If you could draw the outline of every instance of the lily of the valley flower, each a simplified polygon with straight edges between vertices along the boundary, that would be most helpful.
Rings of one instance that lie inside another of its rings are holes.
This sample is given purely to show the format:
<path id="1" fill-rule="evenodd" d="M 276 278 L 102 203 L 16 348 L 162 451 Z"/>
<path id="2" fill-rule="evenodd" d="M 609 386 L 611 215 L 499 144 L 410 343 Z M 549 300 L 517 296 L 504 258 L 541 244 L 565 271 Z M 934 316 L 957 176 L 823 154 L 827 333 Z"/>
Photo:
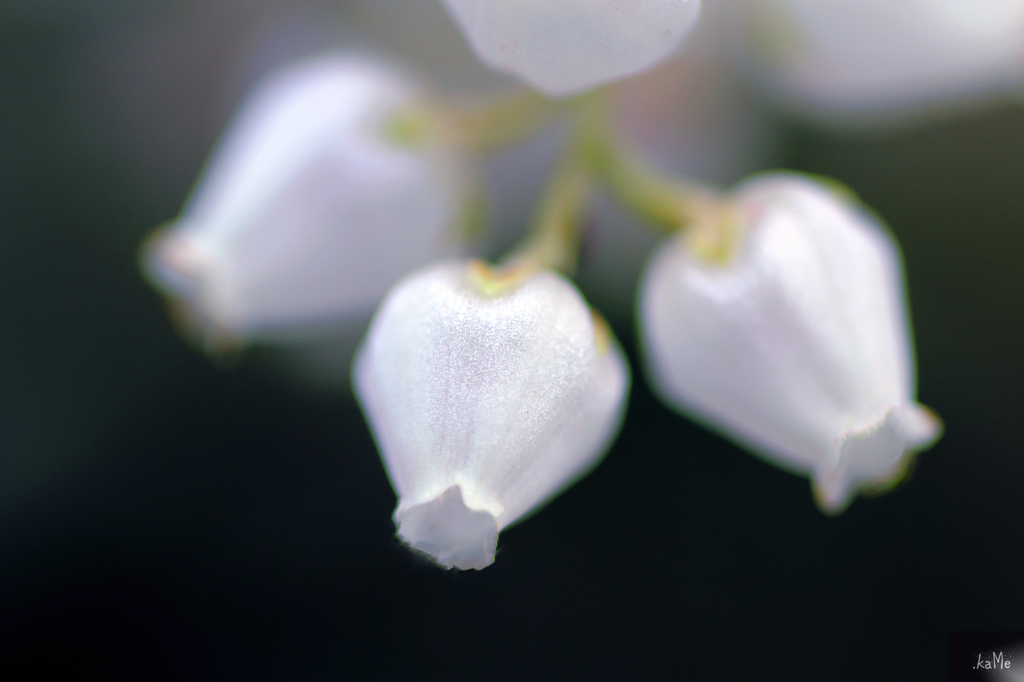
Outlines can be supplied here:
<path id="1" fill-rule="evenodd" d="M 784 103 L 796 110 L 830 122 L 849 123 L 896 120 L 972 100 L 1006 96 L 1024 83 L 1024 4 L 1019 0 L 754 0 L 741 0 L 751 34 L 756 66 Z"/>
<path id="2" fill-rule="evenodd" d="M 427 109 L 421 89 L 393 68 L 360 57 L 329 55 L 287 69 L 265 82 L 245 105 L 223 139 L 178 222 L 157 236 L 147 253 L 150 278 L 175 299 L 183 299 L 193 316 L 209 335 L 223 334 L 250 340 L 329 325 L 352 315 L 368 314 L 396 279 L 426 262 L 460 252 L 455 226 L 464 204 L 467 182 L 463 153 L 452 142 L 438 113 Z"/>
<path id="3" fill-rule="evenodd" d="M 701 0 L 618 0 L 614 2 L 596 2 L 592 0 L 444 0 L 480 58 L 493 67 L 516 75 L 546 94 L 560 96 L 575 94 L 599 84 L 643 71 L 671 54 L 689 33 L 700 14 Z"/>
<path id="4" fill-rule="evenodd" d="M 396 286 L 379 308 L 354 365 L 354 387 L 373 431 L 399 501 L 394 517 L 401 539 L 447 568 L 481 569 L 493 562 L 498 532 L 535 509 L 595 466 L 617 431 L 629 385 L 629 372 L 619 346 L 568 280 L 549 271 L 503 275 L 476 261 L 441 264 L 411 275 Z"/>
<path id="5" fill-rule="evenodd" d="M 780 466 L 812 477 L 819 504 L 827 511 L 841 511 L 860 487 L 881 486 L 902 476 L 908 453 L 928 446 L 937 438 L 941 425 L 932 413 L 915 402 L 915 369 L 903 289 L 901 263 L 896 244 L 871 214 L 817 182 L 798 176 L 779 174 L 760 177 L 740 186 L 732 199 L 736 213 L 716 227 L 723 248 L 709 248 L 708 234 L 697 230 L 670 240 L 654 256 L 642 281 L 640 315 L 650 381 L 669 403 Z"/>

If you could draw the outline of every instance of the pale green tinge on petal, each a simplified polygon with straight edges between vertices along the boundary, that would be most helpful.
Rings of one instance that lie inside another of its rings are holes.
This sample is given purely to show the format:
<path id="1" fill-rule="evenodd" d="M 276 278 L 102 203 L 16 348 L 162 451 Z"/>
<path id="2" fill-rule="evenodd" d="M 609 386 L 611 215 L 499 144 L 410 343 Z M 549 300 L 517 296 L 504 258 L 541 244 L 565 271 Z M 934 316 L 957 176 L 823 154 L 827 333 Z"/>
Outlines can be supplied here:
<path id="1" fill-rule="evenodd" d="M 621 0 L 614 2 L 597 2 L 591 0 L 443 0 L 482 61 L 500 70 L 514 74 L 547 95 L 562 96 L 576 94 L 600 84 L 643 71 L 670 55 L 691 31 L 700 14 L 701 0 Z"/>
<path id="2" fill-rule="evenodd" d="M 598 325 L 578 291 L 563 277 L 543 270 L 498 291 L 481 291 L 476 264 L 458 262 L 433 266 L 407 277 L 388 295 L 376 315 L 353 367 L 353 383 L 399 500 L 394 517 L 404 541 L 448 567 L 480 568 L 491 561 L 493 550 L 488 519 L 498 531 L 528 516 L 596 465 L 619 429 L 629 385 L 629 370 L 619 346 Z"/>
<path id="3" fill-rule="evenodd" d="M 854 493 L 899 479 L 911 454 L 931 444 L 940 430 L 938 419 L 914 402 L 915 372 L 899 255 L 894 241 L 869 212 L 809 178 L 790 174 L 767 174 L 741 185 L 732 197 L 744 216 L 743 240 L 733 259 L 725 263 L 703 259 L 682 236 L 670 240 L 652 257 L 641 285 L 639 309 L 647 371 L 653 387 L 667 403 L 703 422 L 776 465 L 812 477 L 822 508 L 829 511 L 843 510 Z"/>

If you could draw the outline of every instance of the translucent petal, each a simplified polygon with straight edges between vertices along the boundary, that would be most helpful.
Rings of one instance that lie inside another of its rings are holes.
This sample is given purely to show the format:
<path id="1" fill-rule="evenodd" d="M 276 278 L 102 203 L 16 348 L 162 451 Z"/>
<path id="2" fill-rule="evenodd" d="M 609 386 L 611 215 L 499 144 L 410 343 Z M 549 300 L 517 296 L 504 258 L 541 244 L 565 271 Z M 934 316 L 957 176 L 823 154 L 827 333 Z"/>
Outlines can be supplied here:
<path id="1" fill-rule="evenodd" d="M 515 74 L 546 94 L 557 96 L 571 95 L 605 82 L 640 72 L 660 61 L 676 49 L 693 27 L 700 13 L 700 0 L 615 0 L 609 3 L 591 0 L 444 0 L 482 60 L 495 68 Z"/>
<path id="2" fill-rule="evenodd" d="M 492 562 L 498 531 L 533 511 L 596 464 L 617 431 L 629 383 L 629 372 L 620 349 L 571 284 L 554 273 L 541 272 L 502 292 L 484 291 L 466 262 L 437 265 L 406 278 L 389 294 L 379 310 L 354 365 L 354 384 L 400 501 L 394 515 L 401 539 L 449 567 L 481 568 Z"/>
<path id="3" fill-rule="evenodd" d="M 359 57 L 329 55 L 285 70 L 264 83 L 244 106 L 218 147 L 182 215 L 150 250 L 150 271 L 156 283 L 173 295 L 185 298 L 197 316 L 213 326 L 250 338 L 261 338 L 274 332 L 329 322 L 354 313 L 369 313 L 396 279 L 425 262 L 460 251 L 454 228 L 464 201 L 467 171 L 461 152 L 427 122 L 419 129 L 407 122 L 422 112 L 422 94 L 410 81 L 390 67 Z"/>
<path id="4" fill-rule="evenodd" d="M 744 212 L 745 238 L 729 263 L 707 263 L 695 254 L 683 236 L 669 241 L 654 255 L 642 282 L 640 315 L 651 382 L 667 401 L 783 467 L 813 476 L 819 487 L 828 488 L 823 503 L 829 510 L 843 509 L 858 486 L 882 478 L 901 461 L 906 450 L 924 447 L 939 434 L 937 420 L 914 403 L 914 365 L 899 257 L 894 241 L 869 214 L 806 178 L 780 174 L 760 177 L 738 188 L 735 198 Z"/>

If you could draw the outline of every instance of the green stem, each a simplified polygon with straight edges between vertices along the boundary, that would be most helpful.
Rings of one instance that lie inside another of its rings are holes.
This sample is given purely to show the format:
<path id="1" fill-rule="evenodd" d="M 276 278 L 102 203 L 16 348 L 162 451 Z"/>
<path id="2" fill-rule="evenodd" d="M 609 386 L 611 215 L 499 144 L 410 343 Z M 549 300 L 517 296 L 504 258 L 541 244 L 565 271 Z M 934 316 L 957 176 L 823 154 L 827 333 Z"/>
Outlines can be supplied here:
<path id="1" fill-rule="evenodd" d="M 709 262 L 725 264 L 734 256 L 742 240 L 742 218 L 737 207 L 711 190 L 661 172 L 627 149 L 616 134 L 611 121 L 610 107 L 606 105 L 590 116 L 585 148 L 591 173 L 602 182 L 627 209 L 666 232 L 685 231 L 688 244 L 693 253 Z"/>
<path id="2" fill-rule="evenodd" d="M 591 189 L 598 180 L 628 209 L 666 232 L 687 230 L 687 238 L 700 255 L 714 261 L 723 262 L 729 258 L 738 239 L 738 221 L 731 206 L 708 190 L 660 172 L 626 149 L 615 132 L 609 90 L 599 90 L 571 102 L 573 127 L 563 156 L 539 203 L 530 232 L 489 277 L 503 286 L 540 269 L 555 269 L 571 276 L 577 267 L 579 247 L 579 228 Z"/>
<path id="3" fill-rule="evenodd" d="M 587 167 L 570 153 L 563 161 L 549 185 L 538 207 L 532 227 L 525 240 L 503 260 L 503 267 L 530 270 L 548 268 L 558 270 L 570 276 L 576 271 L 579 248 L 579 227 L 591 184 Z"/>
<path id="4" fill-rule="evenodd" d="M 559 108 L 559 104 L 524 88 L 512 93 L 479 103 L 456 107 L 451 111 L 455 121 L 456 133 L 466 147 L 480 154 L 488 154 L 506 147 L 527 137 L 537 131 L 550 121 Z"/>
<path id="5" fill-rule="evenodd" d="M 593 172 L 587 151 L 593 132 L 595 115 L 601 115 L 606 96 L 599 91 L 571 103 L 576 108 L 569 140 L 557 169 L 548 184 L 536 211 L 531 230 L 521 244 L 503 260 L 502 269 L 532 271 L 543 268 L 557 269 L 570 277 L 575 271 L 578 263 L 579 243 L 579 229 L 593 182 Z"/>
<path id="6" fill-rule="evenodd" d="M 642 160 L 622 144 L 609 122 L 605 118 L 604 125 L 590 136 L 588 148 L 589 162 L 594 173 L 623 206 L 666 233 L 686 228 L 703 221 L 720 202 L 709 190 L 664 174 Z"/>

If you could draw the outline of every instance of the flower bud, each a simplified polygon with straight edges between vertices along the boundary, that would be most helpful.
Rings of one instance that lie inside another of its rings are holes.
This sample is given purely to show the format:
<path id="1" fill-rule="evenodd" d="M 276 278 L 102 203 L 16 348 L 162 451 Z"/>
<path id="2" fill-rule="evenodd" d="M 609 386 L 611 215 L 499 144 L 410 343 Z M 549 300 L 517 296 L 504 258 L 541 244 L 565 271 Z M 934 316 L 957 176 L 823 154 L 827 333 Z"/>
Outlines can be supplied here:
<path id="1" fill-rule="evenodd" d="M 411 275 L 397 285 L 380 306 L 354 365 L 354 386 L 399 499 L 394 518 L 401 540 L 448 568 L 481 569 L 493 563 L 498 531 L 533 511 L 596 465 L 618 429 L 629 382 L 629 370 L 617 343 L 570 282 L 550 271 L 501 278 L 480 262 L 439 264 Z"/>
<path id="2" fill-rule="evenodd" d="M 825 511 L 841 512 L 858 488 L 880 486 L 901 478 L 908 452 L 930 446 L 942 429 L 935 415 L 915 402 L 915 372 L 898 247 L 871 214 L 808 178 L 777 173 L 756 178 L 737 188 L 732 200 L 737 216 L 717 229 L 734 233 L 726 252 L 707 249 L 707 235 L 695 230 L 666 242 L 650 262 L 641 284 L 639 313 L 650 381 L 665 401 L 781 467 L 811 476 L 819 503 Z"/>
<path id="3" fill-rule="evenodd" d="M 261 85 L 232 123 L 179 220 L 156 237 L 147 254 L 150 278 L 168 294 L 184 300 L 200 327 L 250 339 L 328 325 L 354 314 L 368 314 L 395 280 L 425 262 L 460 251 L 455 228 L 462 210 L 467 186 L 463 155 L 450 140 L 438 113 L 427 109 L 421 91 L 393 69 L 363 58 L 329 55 L 284 70 Z"/>
<path id="4" fill-rule="evenodd" d="M 479 57 L 494 68 L 515 74 L 548 95 L 561 96 L 575 94 L 602 83 L 643 71 L 671 54 L 692 29 L 700 13 L 701 0 L 630 0 L 614 2 L 597 2 L 591 0 L 445 0 L 446 5 L 462 28 Z"/>

